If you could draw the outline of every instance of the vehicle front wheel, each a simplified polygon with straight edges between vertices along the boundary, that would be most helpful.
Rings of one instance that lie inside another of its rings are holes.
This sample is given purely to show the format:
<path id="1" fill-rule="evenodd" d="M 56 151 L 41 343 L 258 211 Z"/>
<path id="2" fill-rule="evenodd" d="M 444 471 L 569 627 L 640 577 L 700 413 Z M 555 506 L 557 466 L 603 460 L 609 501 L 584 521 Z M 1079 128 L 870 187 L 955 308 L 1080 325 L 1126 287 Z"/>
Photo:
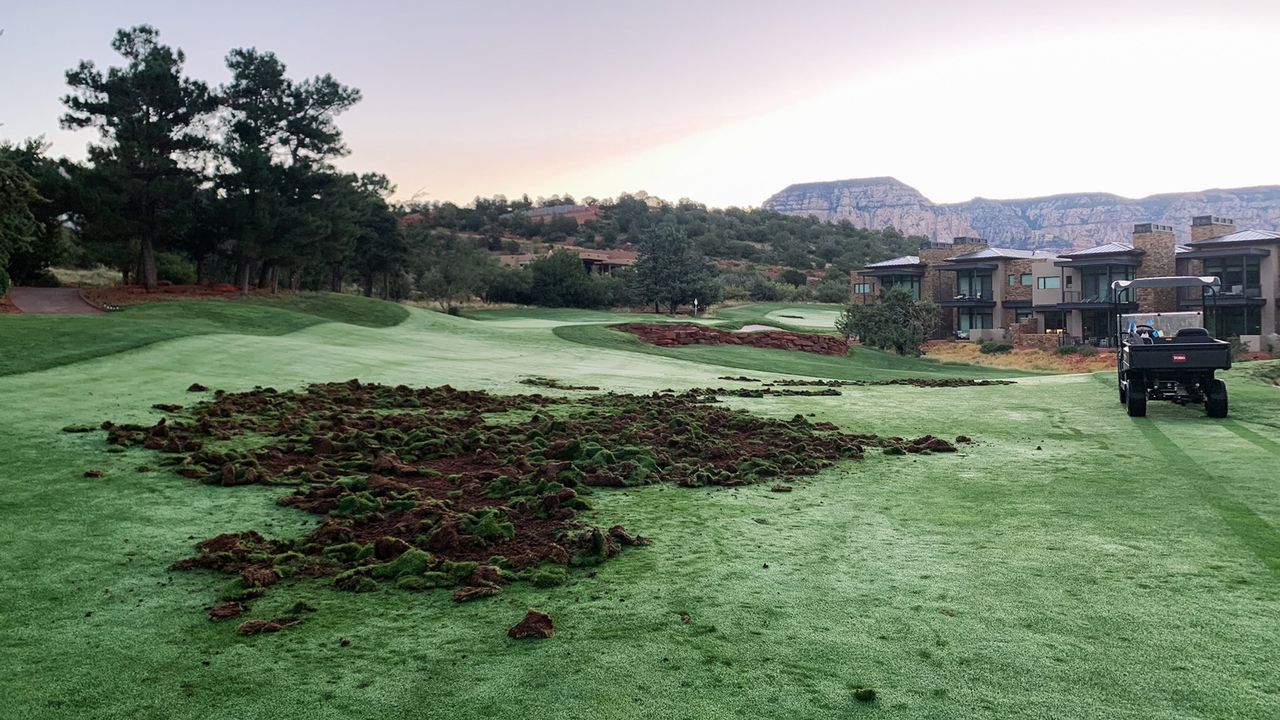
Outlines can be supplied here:
<path id="1" fill-rule="evenodd" d="M 1147 392 L 1145 388 L 1130 379 L 1128 386 L 1126 401 L 1128 415 L 1132 417 L 1145 417 L 1147 404 Z"/>
<path id="2" fill-rule="evenodd" d="M 1228 413 L 1228 397 L 1226 385 L 1222 380 L 1214 379 L 1207 384 L 1205 406 L 1207 415 L 1212 418 L 1225 418 Z"/>

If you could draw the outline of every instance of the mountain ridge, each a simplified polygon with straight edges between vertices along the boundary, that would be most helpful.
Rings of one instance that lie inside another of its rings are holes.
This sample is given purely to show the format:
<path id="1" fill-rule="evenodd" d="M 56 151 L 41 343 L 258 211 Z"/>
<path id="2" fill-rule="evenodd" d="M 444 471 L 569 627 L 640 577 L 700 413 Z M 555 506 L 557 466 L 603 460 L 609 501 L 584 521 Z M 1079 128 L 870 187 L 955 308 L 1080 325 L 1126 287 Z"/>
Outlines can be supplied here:
<path id="1" fill-rule="evenodd" d="M 983 237 L 993 244 L 1020 249 L 1056 249 L 1081 248 L 1128 240 L 1134 223 L 1155 222 L 1173 226 L 1181 242 L 1189 239 L 1190 218 L 1201 214 L 1232 218 L 1240 229 L 1280 230 L 1280 184 L 1165 193 L 1133 198 L 1105 192 L 1066 193 L 1010 199 L 974 198 L 956 203 L 934 203 L 912 186 L 890 176 L 886 176 L 791 184 L 766 200 L 761 207 L 790 215 L 812 215 L 825 222 L 848 220 L 856 226 L 881 229 L 889 225 L 908 235 L 922 235 L 935 242 L 949 242 L 953 237 L 970 236 Z"/>

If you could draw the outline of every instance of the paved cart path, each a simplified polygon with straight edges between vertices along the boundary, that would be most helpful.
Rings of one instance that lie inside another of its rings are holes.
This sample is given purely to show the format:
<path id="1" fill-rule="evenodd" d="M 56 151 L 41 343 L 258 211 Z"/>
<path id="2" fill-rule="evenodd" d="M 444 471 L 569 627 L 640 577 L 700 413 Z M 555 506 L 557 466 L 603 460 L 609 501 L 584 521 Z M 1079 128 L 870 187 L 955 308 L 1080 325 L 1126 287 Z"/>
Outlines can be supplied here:
<path id="1" fill-rule="evenodd" d="M 15 287 L 9 291 L 9 299 L 18 309 L 27 314 L 102 314 L 101 310 L 84 301 L 77 290 L 73 288 L 47 288 Z"/>

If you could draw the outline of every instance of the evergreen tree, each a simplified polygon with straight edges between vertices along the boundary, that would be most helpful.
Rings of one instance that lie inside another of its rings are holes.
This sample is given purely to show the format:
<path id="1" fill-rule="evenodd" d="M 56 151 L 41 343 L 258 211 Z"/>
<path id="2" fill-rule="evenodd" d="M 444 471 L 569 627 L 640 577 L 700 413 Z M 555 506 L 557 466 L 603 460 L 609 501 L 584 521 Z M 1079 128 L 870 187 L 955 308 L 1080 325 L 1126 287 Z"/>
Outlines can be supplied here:
<path id="1" fill-rule="evenodd" d="M 666 307 L 670 313 L 675 314 L 680 306 L 689 304 L 696 300 L 704 307 L 718 299 L 716 287 L 712 281 L 715 270 L 698 252 L 683 229 L 671 224 L 663 224 L 645 232 L 639 244 L 639 255 L 632 278 L 635 295 L 643 302 Z"/>
<path id="2" fill-rule="evenodd" d="M 104 73 L 91 61 L 83 61 L 65 75 L 72 92 L 62 99 L 68 110 L 61 120 L 64 127 L 74 129 L 97 127 L 102 143 L 90 147 L 89 157 L 97 172 L 99 189 L 88 220 L 112 227 L 102 235 L 120 242 L 137 239 L 137 279 L 150 290 L 157 286 L 156 252 L 180 237 L 190 219 L 191 205 L 199 178 L 194 168 L 196 156 L 209 146 L 204 124 L 217 104 L 204 83 L 183 76 L 184 53 L 160 43 L 157 29 L 142 25 L 118 31 L 111 45 L 127 62 L 121 67 L 111 67 Z"/>

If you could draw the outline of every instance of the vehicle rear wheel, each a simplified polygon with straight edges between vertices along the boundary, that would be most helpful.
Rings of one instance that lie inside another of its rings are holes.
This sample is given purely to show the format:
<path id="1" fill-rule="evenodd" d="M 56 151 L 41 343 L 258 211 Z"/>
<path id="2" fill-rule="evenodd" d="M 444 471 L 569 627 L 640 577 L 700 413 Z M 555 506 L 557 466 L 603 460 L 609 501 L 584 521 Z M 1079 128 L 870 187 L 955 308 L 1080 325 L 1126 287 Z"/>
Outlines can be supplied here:
<path id="1" fill-rule="evenodd" d="M 1212 418 L 1225 418 L 1228 413 L 1228 396 L 1225 383 L 1217 378 L 1208 382 L 1206 389 L 1206 397 L 1205 406 L 1207 415 Z"/>
<path id="2" fill-rule="evenodd" d="M 1128 415 L 1132 417 L 1142 417 L 1146 416 L 1147 394 L 1146 388 L 1131 379 L 1128 384 L 1126 403 Z"/>

